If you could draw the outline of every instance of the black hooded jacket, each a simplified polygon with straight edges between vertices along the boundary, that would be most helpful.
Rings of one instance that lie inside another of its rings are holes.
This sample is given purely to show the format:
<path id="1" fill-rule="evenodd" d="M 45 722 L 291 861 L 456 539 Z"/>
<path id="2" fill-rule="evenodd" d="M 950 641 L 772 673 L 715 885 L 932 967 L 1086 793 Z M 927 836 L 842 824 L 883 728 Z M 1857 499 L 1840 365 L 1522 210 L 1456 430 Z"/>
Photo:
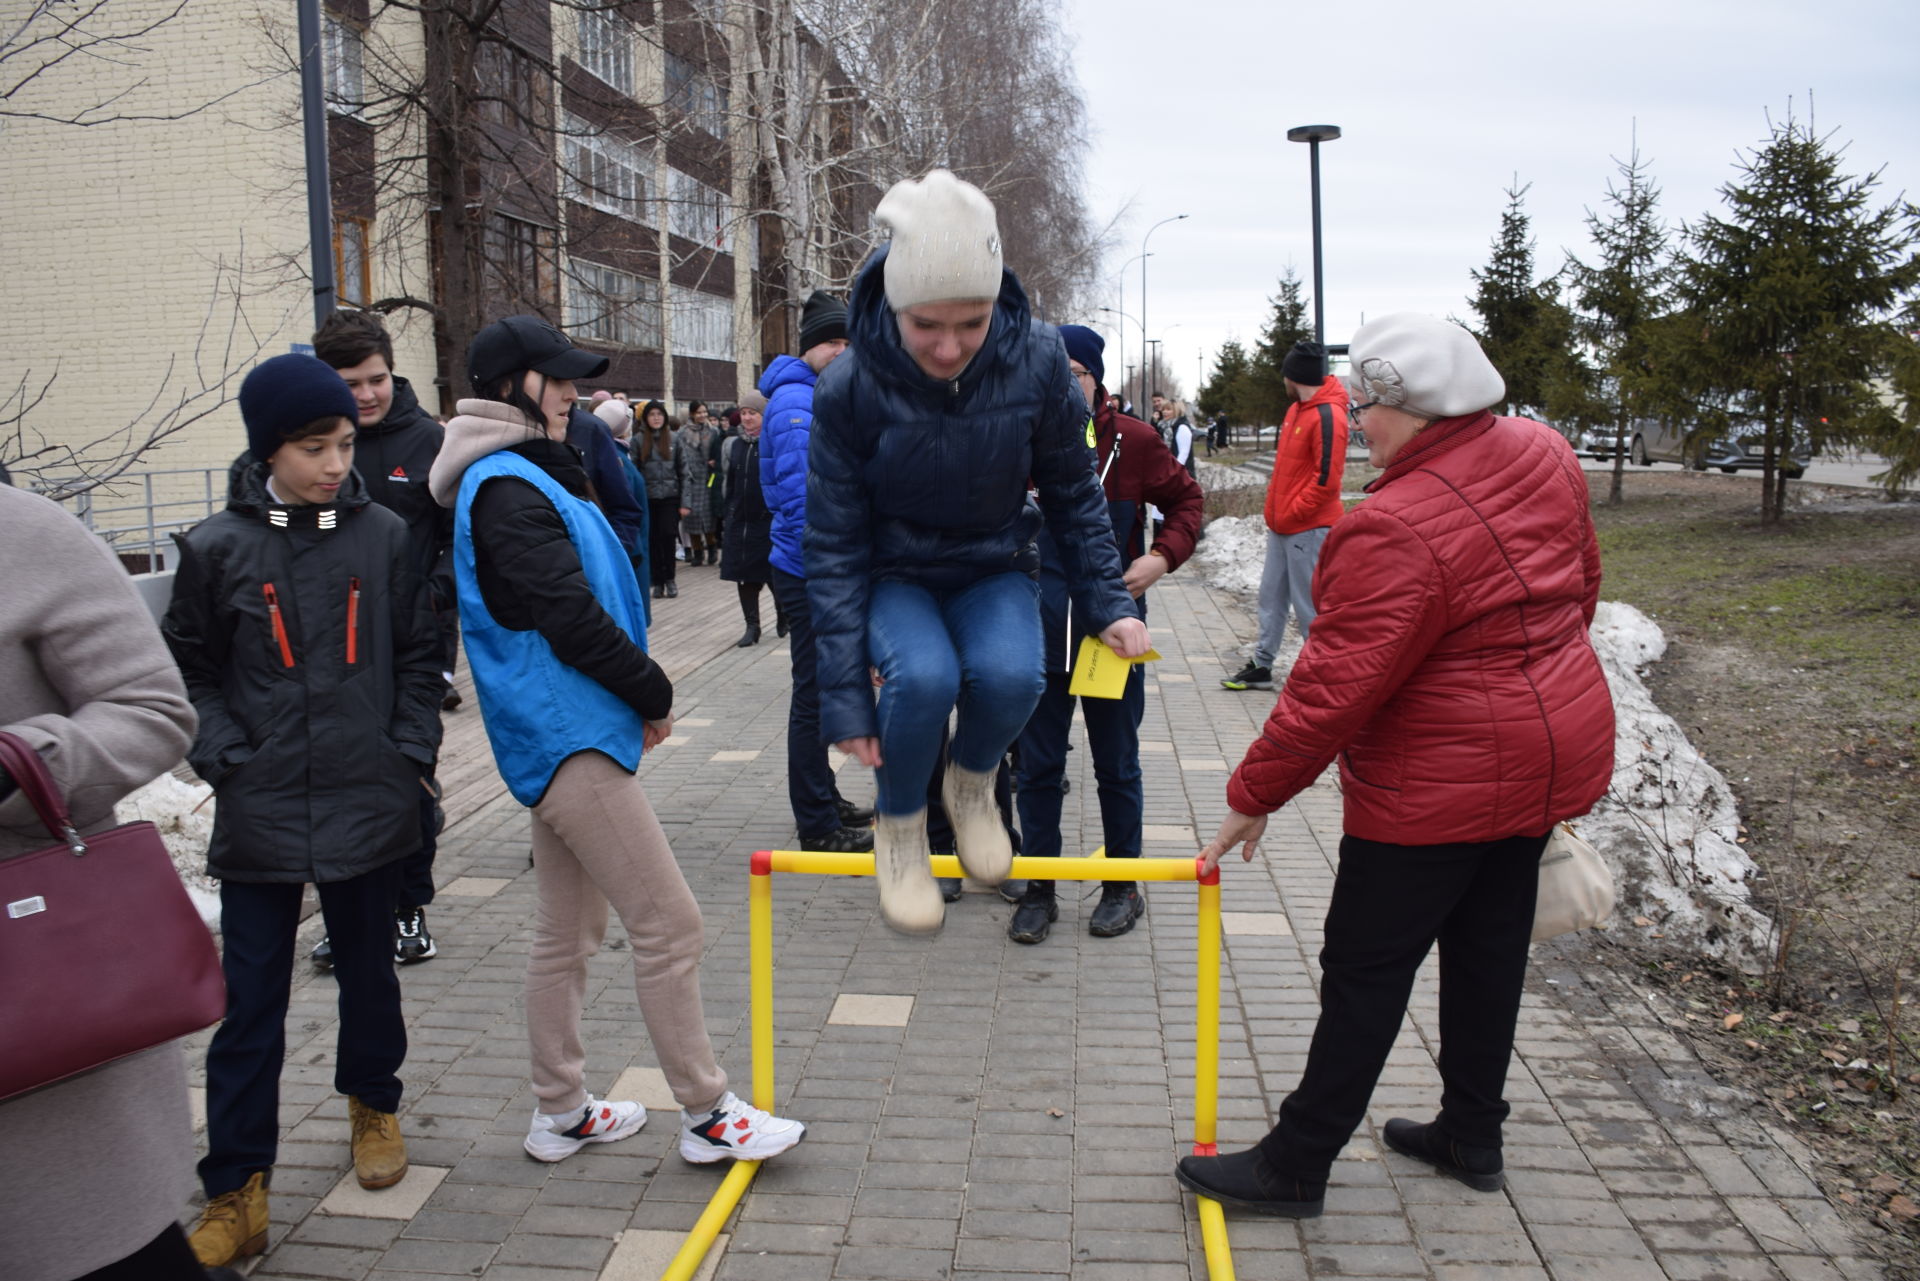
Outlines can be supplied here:
<path id="1" fill-rule="evenodd" d="M 333 504 L 288 506 L 269 497 L 264 464 L 235 467 L 228 507 L 177 538 L 180 556 L 172 600 L 162 627 L 201 722 L 188 762 L 217 789 L 217 809 L 208 857 L 211 876 L 241 882 L 339 882 L 378 868 L 418 849 L 421 776 L 432 769 L 441 739 L 439 705 L 443 692 L 435 626 L 402 519 L 370 498 L 354 472 Z"/>
<path id="2" fill-rule="evenodd" d="M 393 397 L 387 414 L 379 424 L 359 428 L 355 443 L 355 466 L 372 501 L 396 513 L 405 523 L 413 567 L 432 593 L 435 611 L 444 611 L 454 602 L 454 578 L 451 555 L 453 521 L 451 512 L 435 503 L 428 489 L 428 473 L 445 437 L 442 425 L 421 406 L 407 378 L 393 377 Z"/>

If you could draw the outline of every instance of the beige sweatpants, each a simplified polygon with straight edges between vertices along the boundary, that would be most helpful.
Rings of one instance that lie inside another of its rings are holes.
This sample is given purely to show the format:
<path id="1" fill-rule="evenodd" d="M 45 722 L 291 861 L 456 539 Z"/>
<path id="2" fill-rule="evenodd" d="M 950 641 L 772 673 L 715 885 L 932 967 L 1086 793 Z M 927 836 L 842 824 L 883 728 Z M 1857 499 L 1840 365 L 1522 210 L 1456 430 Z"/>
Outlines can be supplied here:
<path id="1" fill-rule="evenodd" d="M 604 940 L 610 902 L 628 932 L 638 1004 L 663 1074 L 681 1106 L 697 1113 L 715 1107 L 727 1087 L 705 1028 L 698 971 L 703 945 L 702 916 L 638 779 L 603 754 L 587 750 L 564 761 L 532 815 L 532 842 L 539 898 L 525 992 L 532 1084 L 540 1112 L 558 1115 L 585 1105 L 585 1050 L 579 1035 L 590 960 Z"/>

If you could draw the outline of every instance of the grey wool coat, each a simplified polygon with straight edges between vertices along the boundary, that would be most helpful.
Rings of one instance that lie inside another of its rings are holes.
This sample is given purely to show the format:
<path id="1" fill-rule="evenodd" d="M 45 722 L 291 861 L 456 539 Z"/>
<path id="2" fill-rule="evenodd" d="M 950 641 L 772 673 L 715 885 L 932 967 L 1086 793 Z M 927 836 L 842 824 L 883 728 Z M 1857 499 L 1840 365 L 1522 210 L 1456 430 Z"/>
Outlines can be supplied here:
<path id="1" fill-rule="evenodd" d="M 190 743 L 197 721 L 169 652 L 127 576 L 109 549 L 56 503 L 0 484 L 0 728 L 23 737 L 43 758 L 83 830 L 111 826 L 114 802 L 178 763 Z M 184 1060 L 176 1041 L 0 1104 L 0 1271 L 11 1281 L 69 1281 L 130 1255 L 155 1237 L 186 1208 L 194 1166 Z M 0 860 L 50 843 L 24 797 L 15 792 L 0 804 Z"/>

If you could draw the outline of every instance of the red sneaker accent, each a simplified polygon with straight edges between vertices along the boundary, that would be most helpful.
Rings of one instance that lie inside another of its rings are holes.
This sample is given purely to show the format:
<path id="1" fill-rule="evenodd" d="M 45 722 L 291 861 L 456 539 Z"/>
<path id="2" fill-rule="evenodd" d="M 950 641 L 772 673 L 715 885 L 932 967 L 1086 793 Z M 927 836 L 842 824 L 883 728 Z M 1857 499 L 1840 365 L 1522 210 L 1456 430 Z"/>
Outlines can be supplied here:
<path id="1" fill-rule="evenodd" d="M 734 1123 L 734 1128 L 743 1131 L 747 1129 L 750 1123 L 746 1118 L 742 1117 Z"/>

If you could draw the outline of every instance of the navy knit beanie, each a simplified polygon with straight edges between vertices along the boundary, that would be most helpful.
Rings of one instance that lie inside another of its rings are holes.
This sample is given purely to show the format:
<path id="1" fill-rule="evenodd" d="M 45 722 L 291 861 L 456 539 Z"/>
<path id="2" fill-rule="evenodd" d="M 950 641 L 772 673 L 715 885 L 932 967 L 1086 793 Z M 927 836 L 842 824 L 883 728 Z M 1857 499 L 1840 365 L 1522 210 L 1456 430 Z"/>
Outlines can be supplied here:
<path id="1" fill-rule="evenodd" d="M 337 371 L 312 355 L 288 354 L 269 359 L 252 370 L 243 381 L 238 398 L 251 452 L 256 461 L 265 462 L 293 434 L 317 419 L 338 416 L 357 424 L 359 411 L 353 395 Z"/>
<path id="2" fill-rule="evenodd" d="M 1099 384 L 1104 382 L 1104 366 L 1103 361 L 1104 339 L 1092 329 L 1077 325 L 1064 325 L 1059 327 L 1059 332 L 1069 357 L 1087 369 Z"/>

